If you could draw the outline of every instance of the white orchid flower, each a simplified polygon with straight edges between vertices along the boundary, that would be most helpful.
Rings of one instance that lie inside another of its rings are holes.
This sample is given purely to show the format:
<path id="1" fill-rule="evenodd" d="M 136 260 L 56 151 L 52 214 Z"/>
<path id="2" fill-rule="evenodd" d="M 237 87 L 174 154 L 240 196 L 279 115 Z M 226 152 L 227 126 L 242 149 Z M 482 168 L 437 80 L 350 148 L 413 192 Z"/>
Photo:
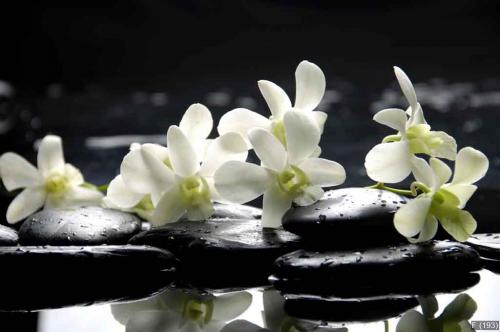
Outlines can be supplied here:
<path id="1" fill-rule="evenodd" d="M 12 224 L 22 220 L 43 207 L 48 208 L 58 208 L 73 207 L 85 205 L 99 205 L 102 199 L 102 194 L 96 190 L 84 187 L 84 179 L 79 170 L 70 164 L 65 163 L 61 137 L 49 135 L 43 138 L 39 147 L 37 159 L 38 169 L 18 154 L 11 152 L 4 153 L 0 158 L 0 172 L 4 186 L 9 191 L 23 188 L 22 192 L 12 201 L 7 210 L 7 221 Z"/>
<path id="2" fill-rule="evenodd" d="M 222 201 L 214 187 L 213 176 L 218 166 L 229 160 L 245 160 L 247 156 L 247 150 L 246 143 L 238 133 L 229 133 L 219 137 L 209 144 L 204 160 L 200 158 L 200 154 L 181 129 L 176 126 L 171 126 L 167 132 L 168 159 L 163 159 L 160 146 L 147 145 L 131 151 L 124 159 L 121 166 L 121 177 L 115 179 L 109 190 L 108 196 L 112 202 L 125 208 L 133 208 L 148 194 L 155 209 L 151 220 L 155 226 L 177 221 L 186 213 L 189 220 L 203 220 L 211 216 L 213 212 L 212 201 Z"/>
<path id="3" fill-rule="evenodd" d="M 414 167 L 414 155 L 419 154 L 424 154 L 434 157 L 455 160 L 457 145 L 454 138 L 442 131 L 432 131 L 430 126 L 425 122 L 421 106 L 418 102 L 415 91 L 411 82 L 405 73 L 399 67 L 394 67 L 395 74 L 405 97 L 410 105 L 407 111 L 395 108 L 385 109 L 375 114 L 373 120 L 398 131 L 396 135 L 387 136 L 383 142 L 372 148 L 366 156 L 365 167 L 370 178 L 381 183 L 397 183 L 409 176 Z"/>
<path id="4" fill-rule="evenodd" d="M 303 112 L 312 118 L 321 132 L 323 131 L 324 124 L 327 118 L 327 114 L 320 111 L 313 111 L 319 104 L 325 92 L 326 81 L 323 71 L 316 65 L 307 61 L 302 61 L 298 66 L 295 73 L 296 83 L 296 93 L 295 104 L 292 106 L 290 99 L 286 93 L 279 86 L 272 82 L 261 79 L 258 83 L 259 88 L 271 112 L 271 116 L 267 118 L 255 112 L 242 108 L 235 109 L 225 114 L 220 120 L 218 127 L 218 131 L 220 135 L 230 132 L 237 132 L 246 138 L 249 130 L 255 128 L 261 128 L 272 133 L 286 146 L 285 135 L 283 124 L 283 118 L 286 113 L 292 111 Z"/>
<path id="5" fill-rule="evenodd" d="M 430 166 L 424 159 L 416 158 L 418 166 L 415 170 L 414 174 L 418 182 L 416 186 L 424 192 L 397 211 L 394 217 L 394 224 L 398 232 L 413 242 L 423 242 L 432 239 L 436 234 L 439 221 L 445 230 L 458 241 L 466 241 L 471 234 L 475 231 L 477 224 L 474 218 L 469 212 L 462 210 L 476 189 L 475 183 L 485 175 L 489 166 L 489 161 L 483 153 L 470 147 L 465 147 L 458 152 L 455 167 L 454 177 L 451 183 L 447 183 L 451 176 L 451 170 L 445 163 L 435 158 L 430 158 Z M 412 238 L 418 235 L 417 239 Z"/>
<path id="6" fill-rule="evenodd" d="M 468 321 L 473 316 L 477 309 L 477 304 L 469 295 L 464 293 L 459 295 L 450 303 L 446 307 L 438 317 L 434 317 L 438 308 L 436 298 L 432 296 L 425 298 L 419 298 L 423 313 L 413 310 L 407 311 L 400 319 L 396 327 L 396 332 L 444 332 L 448 331 L 465 332 L 471 332 L 475 331 Z M 426 308 L 425 302 L 433 302 L 433 308 Z"/>
<path id="7" fill-rule="evenodd" d="M 126 326 L 126 332 L 169 332 L 180 331 L 187 332 L 195 331 L 199 332 L 203 331 L 218 332 L 225 326 L 227 322 L 237 317 L 246 311 L 252 302 L 252 295 L 245 291 L 216 295 L 202 295 L 170 289 L 150 299 L 129 303 L 111 305 L 111 310 L 116 320 Z"/>
<path id="8" fill-rule="evenodd" d="M 284 115 L 283 122 L 287 143 L 287 151 L 278 139 L 269 132 L 259 128 L 249 131 L 249 139 L 257 155 L 261 161 L 261 166 L 240 161 L 229 161 L 222 165 L 215 173 L 215 185 L 217 190 L 223 198 L 234 203 L 242 204 L 258 197 L 264 193 L 262 222 L 262 226 L 275 228 L 281 226 L 281 219 L 285 212 L 290 208 L 292 201 L 299 205 L 309 205 L 321 198 L 324 192 L 321 187 L 334 186 L 344 183 L 346 175 L 344 168 L 338 163 L 324 159 L 314 157 L 310 157 L 320 140 L 320 133 L 315 123 L 307 116 L 300 112 L 289 112 Z"/>

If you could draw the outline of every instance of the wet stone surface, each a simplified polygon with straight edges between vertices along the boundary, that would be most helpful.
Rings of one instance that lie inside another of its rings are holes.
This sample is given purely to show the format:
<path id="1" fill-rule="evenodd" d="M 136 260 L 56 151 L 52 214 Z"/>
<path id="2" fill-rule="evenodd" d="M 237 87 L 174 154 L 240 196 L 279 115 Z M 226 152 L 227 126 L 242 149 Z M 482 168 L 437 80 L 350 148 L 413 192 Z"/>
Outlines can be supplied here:
<path id="1" fill-rule="evenodd" d="M 60 209 L 51 209 L 41 211 L 27 218 L 24 222 L 19 231 L 19 243 L 23 245 L 88 245 L 111 244 L 125 244 L 135 234 L 141 230 L 141 223 L 140 219 L 131 214 L 114 210 L 97 207 L 85 207 L 81 208 L 64 210 Z"/>
<path id="2" fill-rule="evenodd" d="M 396 243 L 407 240 L 398 234 L 393 225 L 393 215 L 402 206 L 408 202 L 408 198 L 383 190 L 364 188 L 345 188 L 326 192 L 322 199 L 312 205 L 303 207 L 295 207 L 288 211 L 283 218 L 283 227 L 287 230 L 301 236 L 318 244 L 318 241 L 329 247 L 357 247 L 378 244 Z"/>
<path id="3" fill-rule="evenodd" d="M 0 246 L 14 246 L 17 244 L 19 237 L 18 238 L 18 233 L 14 230 L 6 226 L 0 225 Z"/>
<path id="4" fill-rule="evenodd" d="M 167 251 L 146 246 L 123 246 L 34 246 L 0 247 L 0 264 L 5 271 L 9 271 L 9 276 L 20 287 L 13 287 L 9 284 L 0 285 L 1 296 L 0 301 L 0 310 L 35 310 L 73 305 L 80 305 L 122 300 L 130 300 L 137 299 L 151 295 L 169 285 L 174 278 L 178 261 L 172 254 Z"/>
<path id="5" fill-rule="evenodd" d="M 325 295 L 349 298 L 381 295 L 386 294 L 424 294 L 465 289 L 477 283 L 479 279 L 477 275 L 469 272 L 478 270 L 483 266 L 478 253 L 470 247 L 462 244 L 445 241 L 435 241 L 429 244 L 421 245 L 408 244 L 397 246 L 376 248 L 357 252 L 351 251 L 334 251 L 318 252 L 299 250 L 283 256 L 275 261 L 272 279 L 275 288 L 288 293 L 301 293 Z M 354 285 L 357 287 L 345 287 L 345 285 Z"/>
<path id="6" fill-rule="evenodd" d="M 144 244 L 167 249 L 176 255 L 181 261 L 181 273 L 185 274 L 185 279 L 197 286 L 213 288 L 225 288 L 266 284 L 270 269 L 275 259 L 284 254 L 299 248 L 299 238 L 295 235 L 281 229 L 262 229 L 260 220 L 252 219 L 248 220 L 238 219 L 212 219 L 205 221 L 189 221 L 170 224 L 141 233 L 135 236 L 130 240 L 130 244 Z"/>
<path id="7" fill-rule="evenodd" d="M 396 296 L 378 297 L 359 299 L 348 299 L 328 298 L 311 295 L 285 295 L 286 298 L 284 308 L 286 313 L 294 317 L 316 321 L 343 322 L 369 322 L 383 320 L 398 316 L 406 311 L 419 305 L 417 298 L 413 296 Z"/>

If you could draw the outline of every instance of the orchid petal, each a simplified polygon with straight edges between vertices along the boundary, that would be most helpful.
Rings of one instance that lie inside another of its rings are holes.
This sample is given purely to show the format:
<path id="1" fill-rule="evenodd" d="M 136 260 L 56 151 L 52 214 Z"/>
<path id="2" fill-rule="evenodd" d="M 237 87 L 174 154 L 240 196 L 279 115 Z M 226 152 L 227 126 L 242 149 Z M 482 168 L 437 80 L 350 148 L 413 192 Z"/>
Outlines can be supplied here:
<path id="1" fill-rule="evenodd" d="M 248 309 L 252 302 L 252 297 L 251 293 L 244 291 L 240 291 L 242 292 L 237 292 L 216 296 L 213 303 L 214 307 L 212 316 L 214 320 L 226 322 L 231 320 L 237 317 L 243 313 Z"/>
<path id="2" fill-rule="evenodd" d="M 266 130 L 271 131 L 272 124 L 269 119 L 255 112 L 242 108 L 238 108 L 233 110 L 232 110 L 222 116 L 219 122 L 218 128 L 217 128 L 220 135 L 230 132 L 234 132 L 238 133 L 247 139 L 247 133 L 250 129 L 257 128 L 261 128 Z"/>
<path id="3" fill-rule="evenodd" d="M 213 119 L 211 114 L 207 107 L 201 104 L 197 103 L 198 104 L 192 104 L 186 111 L 183 116 L 179 125 L 179 127 L 185 134 L 189 138 L 194 141 L 200 141 L 206 139 L 209 135 L 212 130 L 213 124 Z"/>
<path id="4" fill-rule="evenodd" d="M 65 169 L 64 174 L 67 179 L 70 186 L 78 186 L 83 184 L 84 182 L 84 178 L 82 174 L 79 169 L 68 163 L 69 164 L 65 164 Z"/>
<path id="5" fill-rule="evenodd" d="M 97 206 L 101 205 L 102 200 L 104 196 L 102 193 L 96 190 L 88 188 L 78 186 L 74 186 L 69 189 L 65 192 L 63 196 L 57 195 L 53 195 L 49 194 L 46 199 L 45 208 L 69 208 L 85 206 Z"/>
<path id="6" fill-rule="evenodd" d="M 303 111 L 312 111 L 318 106 L 325 92 L 326 85 L 326 81 L 323 71 L 316 65 L 307 61 L 302 61 L 298 66 L 295 73 L 296 83 L 296 98 L 294 107 Z"/>
<path id="7" fill-rule="evenodd" d="M 30 187 L 42 184 L 43 180 L 37 169 L 25 159 L 16 153 L 8 152 L 0 156 L 0 174 L 4 185 L 7 190 L 10 191 L 21 188 Z"/>
<path id="8" fill-rule="evenodd" d="M 178 314 L 164 310 L 148 310 L 146 311 L 137 311 L 130 314 L 126 327 L 126 332 L 148 332 L 171 331 L 178 331 L 182 325 L 183 321 L 183 317 Z"/>
<path id="9" fill-rule="evenodd" d="M 269 132 L 262 129 L 254 129 L 249 131 L 248 136 L 252 146 L 255 152 L 259 158 L 262 162 L 262 165 L 276 171 L 280 171 L 285 167 L 287 160 L 287 153 L 280 141 L 276 138 Z"/>
<path id="10" fill-rule="evenodd" d="M 457 208 L 453 211 L 448 211 L 439 216 L 439 220 L 444 229 L 456 240 L 460 242 L 466 241 L 475 231 L 477 227 L 477 222 L 469 212 Z"/>
<path id="11" fill-rule="evenodd" d="M 311 114 L 312 117 L 316 123 L 320 131 L 320 133 L 323 133 L 325 124 L 328 117 L 328 116 L 325 112 L 319 111 L 313 111 Z"/>
<path id="12" fill-rule="evenodd" d="M 413 111 L 416 111 L 418 105 L 416 93 L 412 83 L 408 77 L 404 72 L 403 70 L 396 66 L 394 66 L 394 71 L 397 79 L 402 91 L 411 107 Z"/>
<path id="13" fill-rule="evenodd" d="M 108 187 L 107 192 L 107 197 L 112 203 L 121 208 L 126 209 L 131 208 L 138 204 L 144 196 L 144 194 L 133 192 L 125 183 L 121 175 L 118 175 L 111 181 Z"/>
<path id="14" fill-rule="evenodd" d="M 429 197 L 423 197 L 421 196 L 417 198 L 410 201 L 405 205 L 400 208 L 394 215 L 394 224 L 397 231 L 402 235 L 408 238 L 416 236 L 423 228 L 428 215 L 431 204 L 432 199 Z"/>
<path id="15" fill-rule="evenodd" d="M 207 157 L 203 163 L 200 170 L 200 174 L 207 177 L 213 176 L 217 168 L 224 163 L 231 160 L 245 161 L 247 157 L 248 153 L 247 145 L 243 137 L 239 133 L 231 132 L 222 135 L 211 142 L 206 153 Z"/>
<path id="16" fill-rule="evenodd" d="M 406 128 L 413 126 L 414 125 L 424 124 L 428 124 L 427 123 L 424 116 L 422 108 L 419 102 L 417 105 L 416 110 L 412 111 L 412 107 L 408 107 L 407 111 L 406 109 L 406 113 L 407 115 L 408 113 L 409 117 Z"/>
<path id="17" fill-rule="evenodd" d="M 272 114 L 273 118 L 277 119 L 281 119 L 285 112 L 289 111 L 292 107 L 291 102 L 287 94 L 279 86 L 272 82 L 265 80 L 258 81 L 258 86 Z"/>
<path id="18" fill-rule="evenodd" d="M 264 168 L 254 164 L 237 161 L 230 161 L 223 164 L 216 172 L 214 177 L 216 189 L 223 199 L 235 203 L 242 204 L 252 200 L 263 194 L 273 179 L 272 174 Z"/>
<path id="19" fill-rule="evenodd" d="M 157 204 L 151 221 L 154 226 L 160 226 L 178 221 L 182 217 L 186 211 L 186 206 L 184 203 L 180 192 L 178 186 L 174 185 L 174 186 L 165 192 Z"/>
<path id="20" fill-rule="evenodd" d="M 292 201 L 288 195 L 279 189 L 278 184 L 273 184 L 264 194 L 263 203 L 262 226 L 264 228 L 277 228 L 281 226 L 282 222 L 282 218 L 285 213 L 290 209 Z"/>
<path id="21" fill-rule="evenodd" d="M 457 157 L 455 163 L 455 170 L 453 179 L 452 183 L 472 184 L 478 181 L 485 176 L 489 166 L 489 161 L 487 157 L 482 152 L 471 147 L 465 147 L 458 152 Z"/>
<path id="22" fill-rule="evenodd" d="M 400 182 L 406 178 L 411 172 L 412 168 L 411 157 L 408 144 L 405 140 L 400 142 L 384 143 L 379 144 L 372 148 L 368 153 L 365 160 L 365 167 L 370 178 L 376 181 L 386 183 L 395 183 Z"/>
<path id="23" fill-rule="evenodd" d="M 467 203 L 477 189 L 477 186 L 473 185 L 465 184 L 457 183 L 459 184 L 452 184 L 454 183 L 444 186 L 444 189 L 450 192 L 454 195 L 459 199 L 460 203 L 458 207 L 462 209 L 463 208 L 464 208 Z"/>
<path id="24" fill-rule="evenodd" d="M 431 332 L 427 325 L 427 319 L 420 313 L 415 310 L 410 310 L 405 313 L 399 320 L 396 327 L 396 332 Z"/>
<path id="25" fill-rule="evenodd" d="M 65 162 L 63 152 L 62 141 L 60 137 L 52 135 L 46 135 L 42 140 L 39 147 L 38 154 L 38 168 L 43 176 L 46 177 L 55 172 L 62 173 L 64 172 L 64 168 Z"/>
<path id="26" fill-rule="evenodd" d="M 143 194 L 151 194 L 158 195 L 170 187 L 174 182 L 174 173 L 162 162 L 164 161 L 158 159 L 146 150 L 147 149 L 140 149 L 131 151 L 124 158 L 121 165 L 120 172 L 125 183 L 132 191 Z"/>
<path id="27" fill-rule="evenodd" d="M 404 133 L 406 128 L 407 116 L 404 110 L 393 108 L 385 109 L 380 111 L 374 115 L 373 120 L 378 123 L 385 125 L 402 133 Z"/>
<path id="28" fill-rule="evenodd" d="M 456 141 L 453 137 L 442 131 L 432 131 L 432 138 L 441 140 L 442 142 L 436 147 L 431 149 L 431 154 L 433 157 L 444 158 L 450 160 L 455 160 L 457 153 L 457 145 Z"/>
<path id="29" fill-rule="evenodd" d="M 306 113 L 294 111 L 286 113 L 283 120 L 285 129 L 288 154 L 288 159 L 291 164 L 298 164 L 314 152 L 319 143 L 321 134 L 315 123 L 312 120 Z"/>
<path id="30" fill-rule="evenodd" d="M 18 222 L 22 220 L 35 212 L 41 208 L 44 204 L 46 197 L 46 193 L 43 187 L 31 187 L 26 189 L 25 189 L 19 194 L 15 198 L 10 204 L 7 210 L 6 218 L 8 223 L 13 224 Z"/>
<path id="31" fill-rule="evenodd" d="M 175 173 L 185 177 L 191 176 L 198 172 L 200 165 L 200 159 L 193 146 L 186 135 L 176 126 L 170 126 L 170 127 L 167 133 L 167 143 L 169 150 L 170 160 Z"/>
<path id="32" fill-rule="evenodd" d="M 188 207 L 187 208 L 186 216 L 188 220 L 193 221 L 205 220 L 209 218 L 213 215 L 214 211 L 213 205 L 212 204 L 210 200 L 206 201 L 199 204 L 186 206 Z"/>
<path id="33" fill-rule="evenodd" d="M 343 166 L 336 162 L 325 159 L 319 158 L 309 158 L 300 163 L 299 168 L 304 171 L 309 181 L 313 185 L 317 185 L 323 187 L 336 186 L 342 184 L 346 178 L 346 174 L 345 170 Z"/>
<path id="34" fill-rule="evenodd" d="M 300 206 L 308 206 L 314 203 L 323 197 L 324 193 L 324 191 L 321 187 L 317 186 L 309 186 L 305 188 L 304 187 L 302 194 L 297 197 L 293 198 L 293 202 Z"/>
<path id="35" fill-rule="evenodd" d="M 421 231 L 420 231 L 419 235 L 417 239 L 409 238 L 407 239 L 411 243 L 420 243 L 428 241 L 434 238 L 437 232 L 438 228 L 438 223 L 437 219 L 433 216 L 432 215 L 428 215 L 426 220 Z"/>
<path id="36" fill-rule="evenodd" d="M 422 183 L 434 191 L 438 190 L 437 180 L 433 170 L 429 164 L 422 158 L 416 157 L 412 157 L 412 165 L 413 163 L 412 171 L 414 176 L 417 181 Z"/>
<path id="37" fill-rule="evenodd" d="M 155 144 L 147 143 L 142 145 L 139 147 L 146 151 L 159 160 L 163 162 L 169 160 L 169 153 L 168 148 L 165 147 L 158 144 Z"/>
<path id="38" fill-rule="evenodd" d="M 450 178 L 452 173 L 451 169 L 442 161 L 438 159 L 434 158 L 430 158 L 430 165 L 435 175 L 435 178 L 437 182 L 435 187 L 440 187 L 449 181 Z"/>

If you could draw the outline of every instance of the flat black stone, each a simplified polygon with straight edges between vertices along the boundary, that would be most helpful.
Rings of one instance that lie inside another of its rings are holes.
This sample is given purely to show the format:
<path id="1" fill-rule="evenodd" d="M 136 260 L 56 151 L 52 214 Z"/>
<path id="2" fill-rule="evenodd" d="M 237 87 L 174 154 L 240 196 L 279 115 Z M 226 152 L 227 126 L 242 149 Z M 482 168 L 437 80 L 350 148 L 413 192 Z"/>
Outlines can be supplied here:
<path id="1" fill-rule="evenodd" d="M 489 259 L 500 260 L 500 233 L 487 233 L 485 234 L 474 234 L 468 239 L 467 243 L 476 249 L 481 256 Z"/>
<path id="2" fill-rule="evenodd" d="M 299 248 L 299 238 L 295 235 L 280 229 L 262 229 L 260 220 L 224 219 L 212 219 L 205 221 L 184 221 L 170 224 L 141 233 L 135 236 L 130 240 L 130 244 L 144 244 L 166 249 L 172 252 L 181 260 L 180 279 L 196 287 L 205 287 L 214 289 L 261 285 L 266 284 L 274 260 L 280 256 Z"/>
<path id="3" fill-rule="evenodd" d="M 140 219 L 131 214 L 119 211 L 97 207 L 85 207 L 73 209 L 50 209 L 41 211 L 27 218 L 24 222 L 19 231 L 19 243 L 23 245 L 89 245 L 112 244 L 125 244 L 135 234 L 141 231 L 141 223 Z"/>
<path id="4" fill-rule="evenodd" d="M 19 238 L 18 233 L 14 230 L 6 226 L 2 225 L 0 225 L 0 246 L 16 246 Z"/>
<path id="5" fill-rule="evenodd" d="M 346 188 L 326 192 L 322 199 L 309 206 L 292 208 L 283 216 L 283 227 L 287 230 L 303 237 L 307 240 L 312 240 L 317 246 L 320 242 L 327 246 L 336 248 L 343 247 L 358 247 L 379 244 L 396 243 L 407 240 L 395 231 L 393 223 L 394 213 L 402 206 L 408 202 L 408 198 L 383 190 L 364 188 Z"/>
<path id="6" fill-rule="evenodd" d="M 429 244 L 419 245 L 407 244 L 395 247 L 384 247 L 355 252 L 351 251 L 338 251 L 316 252 L 300 250 L 284 255 L 276 260 L 271 280 L 276 288 L 287 293 L 305 294 L 315 294 L 345 298 L 373 296 L 392 294 L 425 294 L 466 289 L 476 284 L 479 280 L 478 275 L 469 273 L 478 270 L 483 266 L 478 253 L 470 247 L 462 244 L 445 241 L 436 241 Z"/>
<path id="7" fill-rule="evenodd" d="M 418 301 L 415 297 L 409 296 L 401 296 L 379 297 L 360 299 L 346 299 L 326 298 L 309 295 L 301 295 L 295 296 L 285 295 L 286 298 L 284 308 L 285 312 L 291 316 L 297 318 L 315 321 L 340 322 L 344 323 L 357 322 L 370 322 L 379 321 L 395 317 L 419 305 Z"/>
<path id="8" fill-rule="evenodd" d="M 170 284 L 175 274 L 178 262 L 174 256 L 167 251 L 146 246 L 126 246 L 93 246 L 81 247 L 71 246 L 55 247 L 51 246 L 39 247 L 34 246 L 0 247 L 0 264 L 2 268 L 4 280 L 15 281 L 16 286 L 6 282 L 0 283 L 0 311 L 20 311 L 37 310 L 67 306 L 140 299 L 156 293 Z"/>
<path id="9" fill-rule="evenodd" d="M 247 205 L 225 204 L 220 204 L 216 203 L 214 206 L 214 213 L 211 218 L 214 219 L 225 219 L 223 218 L 232 219 L 260 219 L 262 214 L 262 210 L 258 208 Z"/>

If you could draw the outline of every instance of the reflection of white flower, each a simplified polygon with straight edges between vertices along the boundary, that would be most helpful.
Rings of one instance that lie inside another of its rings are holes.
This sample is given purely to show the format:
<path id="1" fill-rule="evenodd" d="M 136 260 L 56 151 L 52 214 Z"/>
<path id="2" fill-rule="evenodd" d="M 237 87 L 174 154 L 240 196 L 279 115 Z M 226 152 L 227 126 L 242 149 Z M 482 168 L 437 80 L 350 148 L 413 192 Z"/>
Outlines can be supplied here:
<path id="1" fill-rule="evenodd" d="M 432 239 L 436 234 L 439 221 L 445 230 L 458 241 L 465 241 L 476 230 L 476 221 L 469 212 L 462 210 L 477 188 L 474 184 L 486 174 L 489 164 L 487 157 L 481 152 L 470 147 L 466 147 L 460 150 L 456 157 L 454 177 L 451 183 L 447 183 L 451 176 L 451 170 L 445 163 L 435 158 L 430 158 L 430 166 L 424 159 L 416 158 L 416 167 L 414 173 L 416 180 L 420 182 L 420 187 L 424 192 L 397 211 L 394 217 L 394 223 L 398 232 L 408 238 L 413 242 L 422 242 Z M 418 234 L 418 239 L 410 239 Z"/>
<path id="2" fill-rule="evenodd" d="M 384 183 L 397 183 L 408 177 L 414 167 L 414 154 L 425 154 L 429 156 L 454 160 L 456 155 L 457 146 L 454 138 L 442 131 L 432 131 L 430 126 L 425 121 L 421 107 L 417 100 L 414 88 L 410 80 L 400 68 L 394 67 L 395 73 L 402 90 L 410 105 L 407 111 L 392 108 L 380 111 L 374 117 L 374 121 L 387 126 L 398 131 L 397 135 L 387 136 L 383 143 L 377 145 L 370 150 L 366 157 L 365 164 L 368 176 L 376 181 Z"/>
<path id="3" fill-rule="evenodd" d="M 246 291 L 224 294 L 216 296 L 210 295 L 201 295 L 193 293 L 188 293 L 178 290 L 168 290 L 147 300 L 129 303 L 110 305 L 113 315 L 117 321 L 126 326 L 126 332 L 145 332 L 204 331 L 217 332 L 221 330 L 228 321 L 233 319 L 245 312 L 252 302 L 252 295 Z"/>
<path id="4" fill-rule="evenodd" d="M 434 315 L 437 310 L 437 302 L 434 296 L 418 299 L 421 303 L 423 314 L 415 310 L 408 310 L 400 319 L 396 328 L 396 332 L 446 332 L 450 331 L 457 332 L 473 332 L 474 330 L 471 326 L 468 321 L 473 315 L 477 309 L 477 305 L 473 299 L 467 294 L 459 294 L 452 302 L 448 304 L 439 317 L 435 318 Z M 426 302 L 431 302 L 435 306 L 432 308 L 426 308 Z"/>
<path id="5" fill-rule="evenodd" d="M 286 113 L 290 111 L 296 111 L 303 112 L 309 116 L 317 125 L 322 133 L 327 116 L 325 112 L 313 111 L 319 104 L 324 95 L 326 83 L 324 74 L 318 66 L 307 61 L 302 61 L 298 66 L 295 73 L 296 83 L 296 96 L 295 103 L 293 107 L 287 94 L 277 85 L 269 81 L 262 80 L 258 82 L 259 88 L 270 109 L 272 115 L 269 119 L 259 114 L 246 109 L 240 108 L 231 111 L 225 114 L 219 122 L 218 131 L 220 135 L 230 132 L 237 132 L 245 137 L 250 129 L 255 128 L 261 128 L 273 133 L 282 143 L 286 145 L 283 123 L 283 118 Z"/>
<path id="6" fill-rule="evenodd" d="M 214 187 L 213 175 L 220 165 L 229 160 L 245 160 L 247 156 L 247 146 L 242 137 L 236 133 L 228 133 L 213 140 L 206 140 L 212 126 L 212 118 L 209 111 L 203 106 L 197 104 L 189 108 L 179 126 L 171 126 L 167 133 L 167 148 L 153 144 L 145 144 L 141 146 L 135 146 L 125 157 L 122 162 L 119 176 L 113 180 L 108 191 L 108 200 L 120 208 L 135 210 L 145 205 L 150 209 L 154 206 L 154 211 L 150 219 L 156 226 L 179 220 L 186 213 L 188 220 L 202 220 L 211 216 L 213 212 L 212 201 L 221 201 Z"/>
<path id="7" fill-rule="evenodd" d="M 7 211 L 7 222 L 12 223 L 19 222 L 42 207 L 49 208 L 56 208 L 73 207 L 85 205 L 99 205 L 102 199 L 102 194 L 96 190 L 84 187 L 84 179 L 79 170 L 70 164 L 66 164 L 64 158 L 61 137 L 50 135 L 43 138 L 40 144 L 37 159 L 38 169 L 16 153 L 8 152 L 0 156 L 0 172 L 5 187 L 8 191 L 25 188 L 11 203 Z"/>
<path id="8" fill-rule="evenodd" d="M 227 200 L 236 203 L 245 203 L 264 194 L 262 221 L 263 227 L 280 227 L 283 214 L 290 208 L 292 201 L 299 205 L 309 205 L 321 198 L 324 192 L 321 187 L 334 186 L 343 183 L 345 179 L 345 170 L 340 164 L 325 159 L 310 157 L 320 141 L 320 133 L 315 124 L 309 117 L 299 112 L 287 112 L 283 118 L 284 130 L 286 134 L 287 146 L 287 151 L 277 138 L 267 131 L 260 129 L 254 129 L 249 132 L 249 139 L 257 155 L 262 162 L 261 166 L 239 161 L 230 161 L 222 165 L 215 174 L 215 186 L 220 195 Z"/>

